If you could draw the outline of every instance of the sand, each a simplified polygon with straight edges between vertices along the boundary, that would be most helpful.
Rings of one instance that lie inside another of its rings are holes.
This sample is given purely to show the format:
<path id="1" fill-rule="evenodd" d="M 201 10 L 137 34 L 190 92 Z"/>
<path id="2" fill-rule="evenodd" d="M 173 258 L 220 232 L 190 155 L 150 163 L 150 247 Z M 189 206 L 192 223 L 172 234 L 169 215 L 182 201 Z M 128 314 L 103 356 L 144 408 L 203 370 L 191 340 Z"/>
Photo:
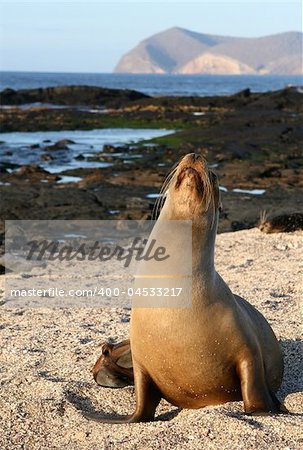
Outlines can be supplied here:
<path id="1" fill-rule="evenodd" d="M 155 422 L 143 424 L 111 425 L 87 421 L 81 414 L 81 410 L 126 413 L 132 412 L 134 405 L 134 388 L 130 387 L 116 390 L 101 388 L 94 383 L 90 370 L 99 352 L 98 344 L 111 337 L 118 341 L 128 336 L 130 310 L 108 309 L 41 309 L 1 308 L 0 335 L 0 446 L 1 450 L 24 449 L 28 450 L 43 449 L 142 449 L 300 449 L 303 444 L 303 434 L 300 426 L 303 417 L 302 372 L 302 333 L 300 301 L 303 293 L 303 268 L 302 261 L 303 233 L 265 235 L 256 229 L 218 235 L 216 253 L 217 269 L 235 292 L 245 297 L 261 311 L 269 321 L 282 345 L 285 359 L 285 374 L 282 386 L 278 394 L 292 414 L 261 417 L 251 417 L 244 414 L 242 401 L 198 410 L 179 410 L 163 400 L 158 408 Z M 1 279 L 2 295 L 4 287 L 4 275 Z"/>

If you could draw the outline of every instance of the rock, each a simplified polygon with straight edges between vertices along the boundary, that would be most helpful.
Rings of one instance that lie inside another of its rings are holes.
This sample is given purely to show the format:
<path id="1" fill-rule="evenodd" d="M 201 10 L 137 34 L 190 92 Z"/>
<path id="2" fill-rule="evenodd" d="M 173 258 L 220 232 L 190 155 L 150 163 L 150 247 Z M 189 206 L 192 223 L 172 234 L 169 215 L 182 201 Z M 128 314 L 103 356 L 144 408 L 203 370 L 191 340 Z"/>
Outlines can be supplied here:
<path id="1" fill-rule="evenodd" d="M 136 91 L 125 89 L 112 89 L 90 86 L 70 86 L 59 86 L 43 88 L 27 89 L 22 89 L 15 91 L 12 89 L 6 89 L 1 92 L 1 103 L 7 105 L 15 105 L 37 103 L 49 103 L 59 105 L 86 106 L 106 106 L 114 103 L 129 102 L 147 98 L 149 98 L 149 96 Z"/>
<path id="2" fill-rule="evenodd" d="M 17 164 L 12 163 L 8 162 L 0 162 L 0 165 L 2 168 L 9 169 L 13 170 L 19 168 L 19 165 Z"/>
<path id="3" fill-rule="evenodd" d="M 30 184 L 35 183 L 39 183 L 43 180 L 54 181 L 58 180 L 58 176 L 54 174 L 50 174 L 50 173 L 39 166 L 39 165 L 34 164 L 30 165 L 23 166 L 13 174 L 10 175 L 9 181 L 13 182 L 15 181 L 19 182 L 24 180 Z"/>
<path id="4" fill-rule="evenodd" d="M 251 96 L 251 92 L 249 88 L 247 88 L 241 91 L 236 94 L 238 97 L 242 97 L 246 98 Z"/>
<path id="5" fill-rule="evenodd" d="M 113 153 L 117 152 L 117 148 L 111 145 L 105 144 L 103 147 L 103 152 L 106 153 Z"/>
<path id="6" fill-rule="evenodd" d="M 229 158 L 227 157 L 229 156 L 223 153 L 219 153 L 215 155 L 215 160 L 219 162 L 227 161 Z"/>
<path id="7" fill-rule="evenodd" d="M 270 167 L 264 170 L 264 171 L 260 173 L 260 177 L 264 178 L 277 177 L 281 178 L 281 171 L 279 170 L 275 167 Z"/>
<path id="8" fill-rule="evenodd" d="M 60 146 L 65 146 L 71 144 L 75 144 L 75 142 L 69 139 L 61 139 L 63 140 L 59 140 L 58 143 L 57 141 L 55 145 Z"/>
<path id="9" fill-rule="evenodd" d="M 68 148 L 66 144 L 64 143 L 65 141 L 63 140 L 61 141 L 59 141 L 52 145 L 44 147 L 44 150 L 49 151 L 67 150 L 68 150 Z"/>
<path id="10" fill-rule="evenodd" d="M 41 159 L 45 161 L 55 160 L 53 159 L 55 158 L 51 155 L 47 154 L 43 154 L 40 156 L 40 160 Z"/>
<path id="11" fill-rule="evenodd" d="M 94 156 L 88 157 L 88 160 L 91 161 L 100 161 L 104 162 L 111 163 L 115 161 L 115 157 L 110 155 L 105 155 L 102 153 L 98 153 L 100 154 L 95 154 Z"/>
<path id="12" fill-rule="evenodd" d="M 145 208 L 146 206 L 146 200 L 143 199 L 139 197 L 129 197 L 127 200 L 126 206 L 128 209 L 137 208 Z"/>
<path id="13" fill-rule="evenodd" d="M 243 160 L 247 159 L 250 153 L 250 152 L 244 149 L 237 149 L 233 150 L 230 156 L 232 160 L 233 159 Z"/>
<path id="14" fill-rule="evenodd" d="M 232 221 L 231 223 L 231 227 L 232 231 L 236 231 L 243 230 L 248 227 L 246 225 L 244 222 L 236 221 Z"/>
<path id="15" fill-rule="evenodd" d="M 76 159 L 74 160 L 81 161 L 85 160 L 85 157 L 81 154 L 80 154 L 74 158 Z"/>
<path id="16" fill-rule="evenodd" d="M 44 149 L 44 150 L 49 151 L 66 150 L 70 149 L 68 147 L 68 145 L 73 144 L 75 144 L 75 142 L 71 140 L 67 139 L 63 139 L 58 141 L 54 144 L 49 146 L 45 146 Z"/>
<path id="17" fill-rule="evenodd" d="M 23 166 L 18 170 L 17 170 L 15 175 L 18 176 L 22 176 L 36 174 L 48 174 L 48 172 L 40 167 L 39 165 L 33 164 L 34 165 Z"/>
<path id="18" fill-rule="evenodd" d="M 95 169 L 93 172 L 84 177 L 82 181 L 80 182 L 81 186 L 86 186 L 92 184 L 99 184 L 99 183 L 104 181 L 105 174 L 104 173 L 102 169 Z"/>

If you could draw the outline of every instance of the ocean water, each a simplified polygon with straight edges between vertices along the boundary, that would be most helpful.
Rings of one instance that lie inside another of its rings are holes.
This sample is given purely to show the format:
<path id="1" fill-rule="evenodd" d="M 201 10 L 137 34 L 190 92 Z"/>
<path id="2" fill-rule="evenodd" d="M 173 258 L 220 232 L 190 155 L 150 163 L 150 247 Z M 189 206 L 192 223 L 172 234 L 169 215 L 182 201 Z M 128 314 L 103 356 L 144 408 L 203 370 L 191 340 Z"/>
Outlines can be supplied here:
<path id="1" fill-rule="evenodd" d="M 95 155 L 103 151 L 104 145 L 108 144 L 116 146 L 127 144 L 135 144 L 141 141 L 171 134 L 174 130 L 134 129 L 99 129 L 85 131 L 81 130 L 32 132 L 13 132 L 0 134 L 0 167 L 9 167 L 13 170 L 23 165 L 36 164 L 51 173 L 59 173 L 66 170 L 81 168 L 104 168 L 114 165 L 113 163 L 103 162 L 93 158 Z M 136 155 L 118 152 L 111 154 L 115 161 L 121 160 L 126 164 L 131 163 L 131 159 L 135 157 L 141 157 L 141 155 Z M 46 148 L 63 139 L 67 139 L 73 142 L 61 150 L 50 151 Z M 41 158 L 44 153 L 50 153 L 54 159 L 45 161 Z"/>
<path id="2" fill-rule="evenodd" d="M 124 89 L 133 89 L 150 95 L 195 96 L 202 96 L 229 95 L 238 92 L 243 89 L 250 88 L 252 92 L 262 92 L 278 90 L 288 86 L 301 86 L 303 83 L 303 76 L 270 76 L 265 75 L 261 76 L 249 75 L 197 75 L 123 74 L 63 73 L 14 72 L 0 72 L 0 90 L 7 88 L 17 89 L 34 88 L 65 85 L 87 85 L 111 88 Z"/>

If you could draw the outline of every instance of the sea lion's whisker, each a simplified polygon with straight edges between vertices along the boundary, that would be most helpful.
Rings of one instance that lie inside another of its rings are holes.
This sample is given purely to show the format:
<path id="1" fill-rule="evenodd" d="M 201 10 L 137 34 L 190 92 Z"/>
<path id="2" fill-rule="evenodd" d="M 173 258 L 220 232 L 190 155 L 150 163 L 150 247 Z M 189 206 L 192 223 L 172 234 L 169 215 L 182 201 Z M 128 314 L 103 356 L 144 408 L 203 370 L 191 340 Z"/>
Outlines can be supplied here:
<path id="1" fill-rule="evenodd" d="M 172 178 L 176 172 L 178 167 L 175 167 L 172 171 L 171 170 L 165 179 L 160 190 L 160 194 L 161 193 L 165 190 L 167 186 L 171 181 Z"/>
<path id="2" fill-rule="evenodd" d="M 159 197 L 159 202 L 158 200 L 155 214 L 155 219 L 157 218 L 161 211 L 163 206 L 166 199 L 168 189 L 161 195 L 163 196 Z"/>
<path id="3" fill-rule="evenodd" d="M 165 194 L 160 194 L 158 198 L 155 203 L 152 214 L 152 219 L 155 220 L 157 219 L 159 211 L 161 211 L 162 208 L 165 200 Z"/>
<path id="4" fill-rule="evenodd" d="M 260 225 L 263 225 L 266 221 L 268 217 L 268 212 L 265 210 L 261 210 L 260 213 Z"/>
<path id="5" fill-rule="evenodd" d="M 169 188 L 172 179 L 177 170 L 178 166 L 177 166 L 172 170 L 171 170 L 165 179 L 163 183 L 159 193 L 159 197 L 156 199 L 152 213 L 152 220 L 156 220 L 158 212 L 161 210 L 165 200 L 165 195 L 163 195 L 163 191 L 164 192 L 166 193 Z"/>

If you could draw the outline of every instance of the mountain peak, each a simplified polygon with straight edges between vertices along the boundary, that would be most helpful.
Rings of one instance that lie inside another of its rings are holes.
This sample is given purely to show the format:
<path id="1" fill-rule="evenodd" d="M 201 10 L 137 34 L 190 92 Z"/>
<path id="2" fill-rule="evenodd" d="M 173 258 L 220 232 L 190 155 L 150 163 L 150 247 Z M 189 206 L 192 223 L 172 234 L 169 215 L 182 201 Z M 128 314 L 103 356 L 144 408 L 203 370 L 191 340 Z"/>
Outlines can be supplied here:
<path id="1" fill-rule="evenodd" d="M 114 72 L 143 73 L 224 73 L 231 74 L 235 73 L 276 74 L 302 74 L 302 42 L 303 32 L 286 32 L 264 37 L 252 38 L 234 37 L 205 34 L 175 26 L 153 35 L 145 39 L 122 57 L 116 67 Z"/>

